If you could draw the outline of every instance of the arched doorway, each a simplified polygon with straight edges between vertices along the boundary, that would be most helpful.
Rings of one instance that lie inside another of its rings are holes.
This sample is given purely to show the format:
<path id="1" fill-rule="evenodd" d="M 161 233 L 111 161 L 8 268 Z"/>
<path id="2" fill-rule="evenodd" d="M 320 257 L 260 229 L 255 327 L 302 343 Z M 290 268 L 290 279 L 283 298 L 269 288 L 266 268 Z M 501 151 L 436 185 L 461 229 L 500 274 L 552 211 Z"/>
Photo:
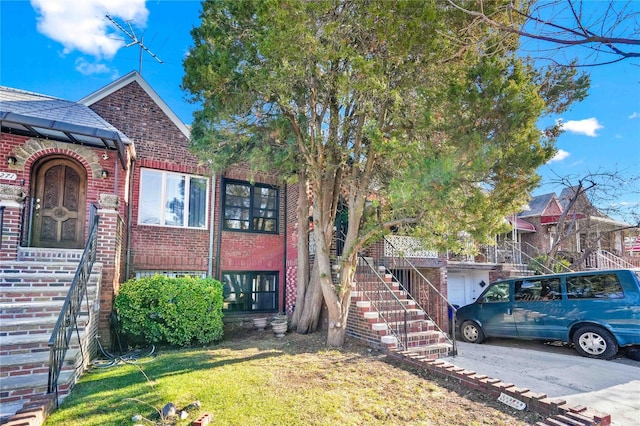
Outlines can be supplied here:
<path id="1" fill-rule="evenodd" d="M 37 247 L 66 248 L 82 248 L 84 244 L 84 237 L 86 206 L 87 173 L 82 166 L 70 158 L 55 157 L 45 159 L 35 167 L 32 175 L 34 204 L 32 222 L 32 246 Z"/>

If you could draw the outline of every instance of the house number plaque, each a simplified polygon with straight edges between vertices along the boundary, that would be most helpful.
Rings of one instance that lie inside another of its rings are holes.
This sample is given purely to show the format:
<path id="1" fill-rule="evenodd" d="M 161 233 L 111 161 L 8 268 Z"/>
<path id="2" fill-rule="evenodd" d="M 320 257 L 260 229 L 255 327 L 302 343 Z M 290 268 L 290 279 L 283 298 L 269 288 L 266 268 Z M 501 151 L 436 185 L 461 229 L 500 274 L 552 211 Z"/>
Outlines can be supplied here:
<path id="1" fill-rule="evenodd" d="M 0 172 L 0 180 L 8 180 L 13 181 L 17 179 L 17 175 L 14 173 L 4 172 Z"/>

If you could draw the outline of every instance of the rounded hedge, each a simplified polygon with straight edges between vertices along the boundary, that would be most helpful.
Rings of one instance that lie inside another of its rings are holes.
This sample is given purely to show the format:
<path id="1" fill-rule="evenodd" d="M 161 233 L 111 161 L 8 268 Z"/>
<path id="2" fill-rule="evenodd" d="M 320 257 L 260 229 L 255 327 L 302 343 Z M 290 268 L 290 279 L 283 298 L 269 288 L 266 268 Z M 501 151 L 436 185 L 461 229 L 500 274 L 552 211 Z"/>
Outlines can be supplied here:
<path id="1" fill-rule="evenodd" d="M 122 284 L 114 303 L 122 331 L 131 343 L 142 344 L 168 343 L 173 345 L 186 346 L 194 343 L 205 344 L 222 339 L 223 333 L 222 310 L 223 300 L 221 283 L 213 279 L 187 277 L 175 278 L 159 275 L 130 280 Z"/>

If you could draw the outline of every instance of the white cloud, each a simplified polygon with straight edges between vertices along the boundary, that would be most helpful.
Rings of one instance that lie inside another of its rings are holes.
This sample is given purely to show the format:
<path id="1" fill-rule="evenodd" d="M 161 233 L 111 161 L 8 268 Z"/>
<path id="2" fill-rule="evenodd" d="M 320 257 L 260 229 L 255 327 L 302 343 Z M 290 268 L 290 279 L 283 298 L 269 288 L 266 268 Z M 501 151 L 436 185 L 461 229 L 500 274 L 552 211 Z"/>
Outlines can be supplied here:
<path id="1" fill-rule="evenodd" d="M 596 118 L 587 118 L 589 119 L 580 120 L 576 121 L 572 120 L 560 124 L 562 129 L 573 133 L 582 134 L 587 136 L 594 137 L 599 136 L 596 134 L 597 130 L 604 128 L 603 127 Z"/>
<path id="2" fill-rule="evenodd" d="M 81 57 L 75 61 L 76 69 L 79 72 L 84 75 L 103 74 L 107 74 L 113 72 L 106 64 L 100 63 L 91 63 Z"/>
<path id="3" fill-rule="evenodd" d="M 148 15 L 148 11 L 145 6 L 145 0 L 31 0 L 31 4 L 38 15 L 37 24 L 38 31 L 50 38 L 61 43 L 64 47 L 64 55 L 76 50 L 86 54 L 91 55 L 99 59 L 111 59 L 119 49 L 124 46 L 126 35 L 113 26 L 104 16 L 108 14 L 120 20 L 119 22 L 130 21 L 134 28 L 145 28 Z"/>
<path id="4" fill-rule="evenodd" d="M 627 118 L 631 119 L 640 118 L 640 114 L 638 112 L 634 112 Z"/>
<path id="5" fill-rule="evenodd" d="M 554 162 L 562 161 L 563 160 L 570 156 L 570 153 L 564 150 L 560 149 L 558 149 L 558 150 L 554 156 L 550 161 L 549 159 L 549 163 Z"/>

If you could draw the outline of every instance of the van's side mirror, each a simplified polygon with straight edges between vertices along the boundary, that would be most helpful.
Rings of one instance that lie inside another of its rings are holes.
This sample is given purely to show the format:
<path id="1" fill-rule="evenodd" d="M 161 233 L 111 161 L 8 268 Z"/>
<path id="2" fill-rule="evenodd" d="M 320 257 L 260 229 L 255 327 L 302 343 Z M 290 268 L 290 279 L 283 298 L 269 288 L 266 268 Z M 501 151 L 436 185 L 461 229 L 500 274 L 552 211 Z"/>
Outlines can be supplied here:
<path id="1" fill-rule="evenodd" d="M 481 304 L 487 303 L 486 302 L 486 301 L 485 297 L 481 297 L 477 299 L 476 303 Z"/>

